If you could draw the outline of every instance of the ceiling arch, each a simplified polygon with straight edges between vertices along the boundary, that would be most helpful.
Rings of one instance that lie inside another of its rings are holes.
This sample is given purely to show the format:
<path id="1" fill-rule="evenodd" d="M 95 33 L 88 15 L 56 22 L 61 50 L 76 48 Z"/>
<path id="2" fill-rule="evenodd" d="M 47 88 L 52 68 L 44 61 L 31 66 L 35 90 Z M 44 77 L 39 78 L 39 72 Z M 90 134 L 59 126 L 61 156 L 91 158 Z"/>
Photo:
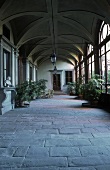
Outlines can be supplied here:
<path id="1" fill-rule="evenodd" d="M 25 49 L 27 57 L 31 57 L 34 63 L 36 62 L 41 63 L 48 59 L 52 52 L 56 52 L 57 56 L 58 56 L 63 60 L 71 60 L 74 64 L 75 60 L 79 61 L 79 56 L 84 54 L 85 44 L 89 43 L 94 45 L 96 33 L 95 35 L 97 20 L 103 20 L 110 23 L 110 0 L 91 0 L 93 1 L 87 0 L 60 0 L 62 1 L 56 0 L 32 0 L 34 1 L 26 0 L 0 0 L 0 23 L 5 24 L 10 23 L 14 37 L 14 45 L 16 45 L 19 50 Z"/>
<path id="2" fill-rule="evenodd" d="M 75 63 L 73 60 L 65 58 L 65 56 L 59 56 L 59 59 L 67 62 L 73 65 L 74 67 Z M 49 55 L 48 57 L 44 58 L 38 62 L 38 67 L 43 63 L 48 60 L 50 60 L 50 59 Z"/>
<path id="3" fill-rule="evenodd" d="M 31 15 L 32 16 L 43 17 L 47 15 L 49 15 L 45 12 L 37 12 L 36 14 L 36 11 L 31 11 L 27 12 L 24 12 L 16 13 L 10 16 L 9 16 L 6 18 L 1 19 L 1 22 L 4 24 L 16 18 L 21 17 L 25 15 L 27 16 Z"/>

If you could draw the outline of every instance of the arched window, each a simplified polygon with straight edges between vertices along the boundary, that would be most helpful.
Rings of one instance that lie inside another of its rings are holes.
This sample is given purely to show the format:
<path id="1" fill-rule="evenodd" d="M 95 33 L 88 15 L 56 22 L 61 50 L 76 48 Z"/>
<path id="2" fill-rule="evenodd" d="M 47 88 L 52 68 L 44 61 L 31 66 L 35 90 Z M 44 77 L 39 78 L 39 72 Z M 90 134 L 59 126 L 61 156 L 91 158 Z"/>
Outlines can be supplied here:
<path id="1" fill-rule="evenodd" d="M 100 69 L 100 73 L 105 82 L 105 86 L 103 86 L 103 92 L 108 93 L 110 93 L 110 25 L 105 23 L 103 20 L 101 27 L 100 26 L 99 37 L 99 47 L 100 45 L 99 53 Z"/>
<path id="2" fill-rule="evenodd" d="M 105 23 L 103 20 L 101 27 L 100 26 L 99 37 L 99 45 L 102 41 L 103 43 L 103 39 L 104 41 L 107 37 L 108 36 L 110 35 L 110 25 Z"/>
<path id="3" fill-rule="evenodd" d="M 93 50 L 93 46 L 90 44 L 88 44 L 87 49 L 87 55 L 89 55 Z"/>
<path id="4" fill-rule="evenodd" d="M 95 72 L 94 61 L 93 48 L 94 47 L 90 44 L 88 44 L 87 49 L 87 56 L 88 60 L 87 58 L 88 70 L 88 78 L 90 79 L 94 73 Z"/>

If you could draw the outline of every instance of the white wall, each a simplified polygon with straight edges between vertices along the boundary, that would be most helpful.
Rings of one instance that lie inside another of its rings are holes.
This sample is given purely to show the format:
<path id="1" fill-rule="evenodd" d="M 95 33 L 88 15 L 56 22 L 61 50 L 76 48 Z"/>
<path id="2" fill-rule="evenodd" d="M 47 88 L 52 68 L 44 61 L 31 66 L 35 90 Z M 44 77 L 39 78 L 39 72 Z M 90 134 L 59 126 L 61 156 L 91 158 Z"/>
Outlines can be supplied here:
<path id="1" fill-rule="evenodd" d="M 44 79 L 48 80 L 47 84 L 47 88 L 49 89 L 53 89 L 53 75 L 52 77 L 53 72 L 52 71 L 54 68 L 50 60 L 45 61 L 43 64 L 42 63 L 38 69 L 38 80 L 40 79 Z M 74 75 L 74 66 L 72 64 L 65 62 L 64 62 L 60 60 L 58 61 L 57 59 L 56 65 L 58 72 L 59 75 L 60 73 L 61 77 L 61 90 L 65 89 L 64 88 L 65 82 L 65 71 L 73 71 L 73 77 Z M 74 76 L 73 79 L 74 81 Z"/>

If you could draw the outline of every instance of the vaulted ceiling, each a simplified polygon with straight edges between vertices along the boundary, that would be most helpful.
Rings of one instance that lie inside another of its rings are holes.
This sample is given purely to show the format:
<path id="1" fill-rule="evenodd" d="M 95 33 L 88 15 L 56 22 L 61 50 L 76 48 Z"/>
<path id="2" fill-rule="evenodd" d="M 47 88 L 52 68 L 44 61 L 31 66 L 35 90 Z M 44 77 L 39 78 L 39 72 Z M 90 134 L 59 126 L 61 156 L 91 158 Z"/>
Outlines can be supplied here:
<path id="1" fill-rule="evenodd" d="M 110 24 L 110 0 L 0 0 L 0 25 L 10 23 L 14 37 L 14 43 L 18 48 L 25 49 L 26 55 L 28 57 L 32 57 L 33 62 L 37 63 L 38 65 L 50 58 L 50 56 L 54 51 L 57 55 L 57 59 L 67 60 L 74 64 L 75 60 L 78 60 L 78 55 L 83 55 L 84 53 L 85 43 L 90 43 L 94 44 L 95 40 L 95 32 L 98 20 L 103 20 Z"/>

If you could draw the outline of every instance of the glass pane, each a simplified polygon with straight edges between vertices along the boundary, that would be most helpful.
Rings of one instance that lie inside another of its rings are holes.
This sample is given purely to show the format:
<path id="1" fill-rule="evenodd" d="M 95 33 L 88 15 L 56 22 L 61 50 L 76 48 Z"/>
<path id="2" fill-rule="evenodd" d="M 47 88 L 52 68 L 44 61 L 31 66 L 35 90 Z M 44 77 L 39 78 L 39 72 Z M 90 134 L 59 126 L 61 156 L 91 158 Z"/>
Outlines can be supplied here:
<path id="1" fill-rule="evenodd" d="M 92 63 L 94 60 L 94 54 L 92 57 Z"/>
<path id="2" fill-rule="evenodd" d="M 110 35 L 110 25 L 108 25 L 108 35 Z"/>
<path id="3" fill-rule="evenodd" d="M 109 40 L 106 44 L 106 51 L 110 50 L 110 42 Z"/>
<path id="4" fill-rule="evenodd" d="M 91 63 L 91 56 L 89 59 L 89 63 Z"/>
<path id="5" fill-rule="evenodd" d="M 103 33 L 102 31 L 103 36 L 102 34 L 103 38 L 104 39 L 105 39 L 107 35 L 107 24 L 105 24 L 103 28 Z"/>
<path id="6" fill-rule="evenodd" d="M 89 64 L 88 67 L 89 67 L 88 70 L 88 77 L 90 80 L 91 76 L 91 64 Z"/>
<path id="7" fill-rule="evenodd" d="M 96 74 L 95 73 L 94 61 L 93 63 L 92 61 L 92 75 Z"/>
<path id="8" fill-rule="evenodd" d="M 105 71 L 105 56 L 104 54 L 101 58 L 101 67 L 102 73 L 102 77 L 105 81 L 105 74 L 106 76 Z"/>
<path id="9" fill-rule="evenodd" d="M 87 49 L 87 53 L 88 55 L 93 51 L 93 47 L 90 43 Z"/>
<path id="10" fill-rule="evenodd" d="M 107 88 L 107 92 L 110 93 L 110 50 L 109 53 L 108 51 L 106 55 L 107 57 L 107 85 L 108 83 Z"/>
<path id="11" fill-rule="evenodd" d="M 105 53 L 105 46 L 102 46 L 101 49 L 101 55 Z"/>
<path id="12" fill-rule="evenodd" d="M 6 53 L 4 53 L 4 69 L 6 69 Z"/>

